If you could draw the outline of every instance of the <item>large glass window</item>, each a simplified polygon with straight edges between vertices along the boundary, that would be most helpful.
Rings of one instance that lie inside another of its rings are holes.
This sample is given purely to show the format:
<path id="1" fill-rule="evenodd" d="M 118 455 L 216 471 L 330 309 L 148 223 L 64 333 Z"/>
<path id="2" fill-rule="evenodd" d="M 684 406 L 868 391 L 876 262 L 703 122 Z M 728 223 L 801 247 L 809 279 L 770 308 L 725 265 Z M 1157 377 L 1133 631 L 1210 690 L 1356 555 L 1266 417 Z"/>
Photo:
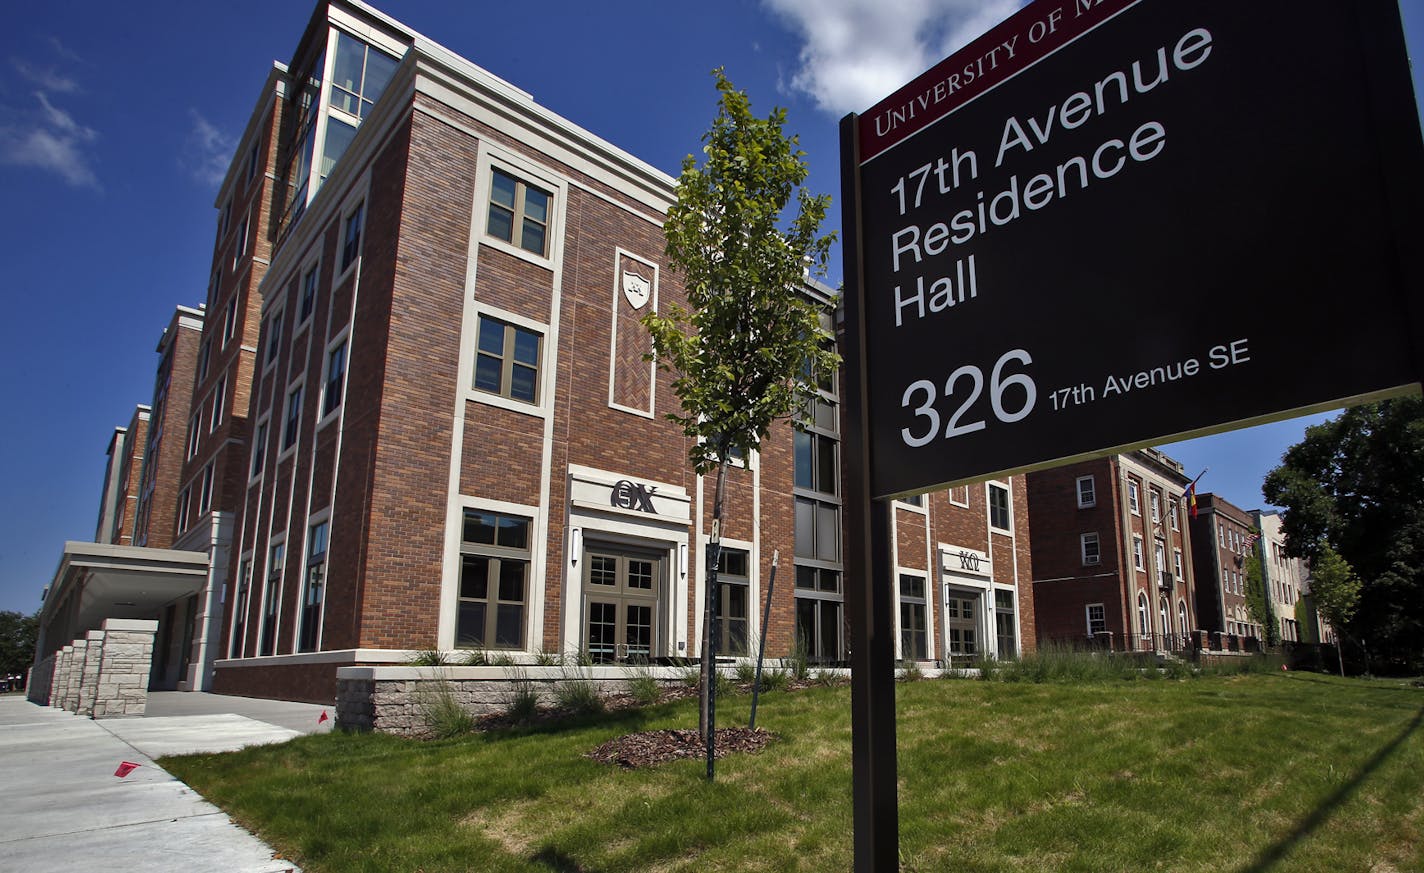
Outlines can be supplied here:
<path id="1" fill-rule="evenodd" d="M 1090 638 L 1107 632 L 1105 604 L 1089 604 L 1086 608 L 1087 631 Z"/>
<path id="2" fill-rule="evenodd" d="M 318 269 L 314 267 L 303 274 L 300 289 L 300 297 L 297 321 L 299 325 L 306 322 L 313 312 L 315 301 L 318 276 Z"/>
<path id="3" fill-rule="evenodd" d="M 282 447 L 283 451 L 295 445 L 297 439 L 300 423 L 303 386 L 298 386 L 290 390 L 288 397 L 286 415 L 283 432 Z"/>
<path id="4" fill-rule="evenodd" d="M 900 620 L 901 640 L 901 658 L 908 660 L 923 660 L 928 658 L 928 638 L 926 592 L 926 581 L 924 577 L 902 574 L 899 577 Z"/>
<path id="5" fill-rule="evenodd" d="M 549 215 L 553 195 L 499 170 L 494 170 L 492 176 L 487 231 L 490 235 L 541 256 L 546 255 Z"/>
<path id="6" fill-rule="evenodd" d="M 1095 477 L 1091 475 L 1076 478 L 1077 504 L 1079 508 L 1090 508 L 1096 506 Z"/>
<path id="7" fill-rule="evenodd" d="M 277 360 L 280 350 L 280 344 L 282 337 L 282 313 L 279 309 L 271 315 L 268 320 L 267 339 L 265 346 L 265 357 L 263 364 L 264 368 L 270 366 Z"/>
<path id="8" fill-rule="evenodd" d="M 340 265 L 340 271 L 344 273 L 355 261 L 359 253 L 363 228 L 364 204 L 358 204 L 354 211 L 347 216 L 344 228 L 343 242 Z"/>
<path id="9" fill-rule="evenodd" d="M 537 403 L 542 338 L 539 333 L 491 317 L 481 316 L 479 321 L 477 358 L 475 364 L 474 387 L 479 390 L 529 403 Z"/>
<path id="10" fill-rule="evenodd" d="M 743 550 L 723 548 L 719 555 L 718 586 L 719 590 L 717 652 L 722 655 L 737 656 L 748 656 L 748 610 L 750 597 L 749 570 L 749 553 Z"/>
<path id="11" fill-rule="evenodd" d="M 1082 564 L 1086 566 L 1098 565 L 1101 560 L 1100 541 L 1098 532 L 1080 534 L 1080 543 Z"/>
<path id="12" fill-rule="evenodd" d="M 324 583 L 329 525 L 324 521 L 310 527 L 308 543 L 306 569 L 303 592 L 298 652 L 316 652 L 319 642 L 324 594 Z"/>
<path id="13" fill-rule="evenodd" d="M 467 648 L 520 649 L 525 646 L 525 610 L 531 553 L 530 544 L 531 519 L 467 508 L 463 517 L 460 580 L 456 621 L 456 646 Z"/>
<path id="14" fill-rule="evenodd" d="M 997 641 L 997 657 L 1002 658 L 1012 658 L 1017 656 L 1016 613 L 1015 615 L 1013 592 L 995 588 L 994 592 L 996 643 Z"/>
<path id="15" fill-rule="evenodd" d="M 842 575 L 841 571 L 807 566 L 796 566 L 796 632 L 797 646 L 803 648 L 809 660 L 823 662 L 843 661 L 845 657 L 845 634 L 843 610 Z"/>
<path id="16" fill-rule="evenodd" d="M 795 501 L 795 551 L 797 557 L 833 562 L 840 561 L 840 508 L 835 504 L 798 497 Z"/>
<path id="17" fill-rule="evenodd" d="M 248 602 L 252 573 L 252 561 L 249 557 L 241 562 L 238 575 L 238 584 L 233 606 L 233 614 L 229 653 L 230 657 L 241 658 L 243 654 Z"/>
<path id="18" fill-rule="evenodd" d="M 344 32 L 338 31 L 329 101 L 333 108 L 361 118 L 367 114 L 388 85 L 399 63 L 397 59 Z"/>
<path id="19" fill-rule="evenodd" d="M 837 441 L 831 437 L 807 431 L 798 431 L 794 433 L 795 467 L 795 483 L 797 487 L 828 494 L 835 494 L 838 480 L 837 453 Z"/>

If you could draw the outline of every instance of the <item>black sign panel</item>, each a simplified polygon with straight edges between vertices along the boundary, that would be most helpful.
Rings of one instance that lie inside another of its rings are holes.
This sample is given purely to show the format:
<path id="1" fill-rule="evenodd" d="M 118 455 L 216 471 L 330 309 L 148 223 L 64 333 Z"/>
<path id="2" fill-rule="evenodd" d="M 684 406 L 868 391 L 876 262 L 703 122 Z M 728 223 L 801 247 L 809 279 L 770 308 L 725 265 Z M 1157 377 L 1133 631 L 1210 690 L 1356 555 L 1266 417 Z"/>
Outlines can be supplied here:
<path id="1" fill-rule="evenodd" d="M 1421 373 L 1412 346 L 1418 339 L 1421 168 L 1424 156 L 1396 4 L 1379 0 L 1136 0 L 1040 0 L 860 117 L 860 221 L 873 497 L 885 497 L 1358 399 L 1406 391 Z"/>

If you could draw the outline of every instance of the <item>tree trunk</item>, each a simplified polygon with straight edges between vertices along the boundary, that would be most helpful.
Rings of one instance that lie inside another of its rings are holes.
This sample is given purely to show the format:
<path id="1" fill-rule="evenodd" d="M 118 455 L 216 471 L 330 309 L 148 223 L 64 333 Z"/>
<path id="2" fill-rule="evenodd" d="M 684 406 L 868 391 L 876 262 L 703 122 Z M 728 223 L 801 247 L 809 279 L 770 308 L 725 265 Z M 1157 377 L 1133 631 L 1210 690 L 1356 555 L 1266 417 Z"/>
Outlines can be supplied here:
<path id="1" fill-rule="evenodd" d="M 718 568 L 720 558 L 721 524 L 727 465 L 727 452 L 724 448 L 717 472 L 712 521 L 712 532 L 707 551 L 707 578 L 704 603 L 699 731 L 707 746 L 707 775 L 710 780 L 714 775 L 715 711 L 715 665 L 716 651 L 715 640 Z"/>

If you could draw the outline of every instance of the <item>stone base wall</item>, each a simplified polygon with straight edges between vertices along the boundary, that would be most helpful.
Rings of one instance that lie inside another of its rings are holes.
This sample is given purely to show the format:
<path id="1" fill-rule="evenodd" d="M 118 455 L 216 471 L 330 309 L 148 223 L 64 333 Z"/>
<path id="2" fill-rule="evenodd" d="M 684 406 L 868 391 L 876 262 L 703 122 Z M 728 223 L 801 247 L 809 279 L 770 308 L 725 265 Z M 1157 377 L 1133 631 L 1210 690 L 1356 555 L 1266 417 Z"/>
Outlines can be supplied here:
<path id="1" fill-rule="evenodd" d="M 30 668 L 27 679 L 26 691 L 28 701 L 44 707 L 50 705 L 52 683 L 56 659 L 55 655 L 50 655 Z"/>
<path id="2" fill-rule="evenodd" d="M 433 703 L 447 695 L 475 717 L 506 712 L 519 689 L 527 685 L 542 705 L 556 706 L 556 686 L 563 682 L 589 681 L 602 697 L 626 692 L 635 674 L 629 668 L 617 667 L 344 667 L 337 671 L 336 725 L 338 729 L 382 732 L 405 736 L 421 736 L 427 734 L 427 713 Z M 685 668 L 649 667 L 645 672 L 666 688 L 683 683 Z"/>
<path id="3" fill-rule="evenodd" d="M 85 638 L 75 640 L 31 668 L 27 696 L 30 701 L 95 718 L 139 716 L 145 713 L 157 621 L 109 619 L 105 621 L 103 630 L 88 632 Z"/>

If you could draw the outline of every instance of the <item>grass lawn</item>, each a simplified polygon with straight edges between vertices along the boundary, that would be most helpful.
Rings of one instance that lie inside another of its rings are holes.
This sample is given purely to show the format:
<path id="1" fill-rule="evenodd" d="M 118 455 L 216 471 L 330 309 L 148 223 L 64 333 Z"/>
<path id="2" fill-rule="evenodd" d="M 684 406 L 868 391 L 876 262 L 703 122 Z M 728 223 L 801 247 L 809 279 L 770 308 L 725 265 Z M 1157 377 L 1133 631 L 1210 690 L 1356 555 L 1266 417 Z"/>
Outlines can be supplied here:
<path id="1" fill-rule="evenodd" d="M 904 683 L 898 687 L 901 854 L 905 871 L 1369 871 L 1424 871 L 1424 690 L 1403 682 L 1289 673 L 1156 681 L 1110 681 L 1038 684 L 938 680 Z M 720 760 L 715 784 L 704 782 L 702 762 L 678 762 L 646 770 L 622 771 L 588 761 L 581 754 L 624 732 L 696 725 L 695 699 L 530 730 L 422 742 L 379 735 L 319 735 L 231 754 L 166 758 L 160 763 L 311 873 L 369 871 L 845 871 L 851 866 L 849 689 L 843 687 L 770 694 L 762 699 L 757 722 L 781 737 L 762 753 Z M 751 697 L 742 695 L 719 700 L 719 724 L 745 724 Z"/>

